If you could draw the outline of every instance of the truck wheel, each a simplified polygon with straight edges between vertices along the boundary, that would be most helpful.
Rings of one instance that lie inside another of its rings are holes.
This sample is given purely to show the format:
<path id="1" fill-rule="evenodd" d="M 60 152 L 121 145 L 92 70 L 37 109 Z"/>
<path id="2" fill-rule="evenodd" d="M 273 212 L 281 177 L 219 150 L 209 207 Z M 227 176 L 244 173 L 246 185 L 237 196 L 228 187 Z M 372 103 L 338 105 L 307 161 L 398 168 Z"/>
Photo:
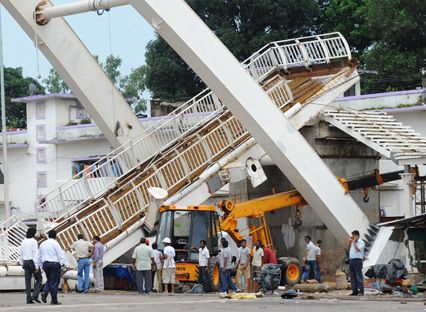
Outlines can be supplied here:
<path id="1" fill-rule="evenodd" d="M 298 259 L 291 257 L 283 257 L 278 259 L 279 264 L 282 264 L 282 268 L 281 285 L 288 285 L 292 286 L 300 282 L 300 281 L 302 274 L 302 270 L 301 265 Z"/>
<path id="2" fill-rule="evenodd" d="M 216 292 L 219 290 L 220 284 L 220 271 L 219 260 L 216 256 L 212 256 L 210 259 L 209 276 L 210 288 L 211 289 L 207 291 Z"/>

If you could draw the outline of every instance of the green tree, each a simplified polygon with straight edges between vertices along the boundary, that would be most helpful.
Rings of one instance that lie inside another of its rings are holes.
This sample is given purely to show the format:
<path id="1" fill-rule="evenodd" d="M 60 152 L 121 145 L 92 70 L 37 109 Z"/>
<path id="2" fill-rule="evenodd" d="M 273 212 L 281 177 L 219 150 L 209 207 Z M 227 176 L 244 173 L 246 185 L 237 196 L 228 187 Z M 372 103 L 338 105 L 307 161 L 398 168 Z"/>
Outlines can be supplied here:
<path id="1" fill-rule="evenodd" d="M 424 0 L 367 0 L 367 22 L 372 45 L 366 49 L 361 58 L 366 67 L 370 69 L 374 69 L 378 71 L 378 75 L 365 80 L 365 86 L 367 90 L 371 92 L 387 90 L 395 90 L 412 89 L 421 85 L 421 68 L 425 67 L 426 63 L 426 6 Z"/>
<path id="2" fill-rule="evenodd" d="M 361 83 L 364 93 L 380 92 L 415 88 L 421 84 L 421 78 L 420 69 L 426 65 L 426 7 L 423 0 L 331 0 L 324 8 L 324 30 L 329 31 L 340 31 L 346 37 L 354 52 L 361 62 L 361 66 L 371 70 L 376 70 L 378 75 L 363 76 Z"/>
<path id="3" fill-rule="evenodd" d="M 130 75 L 122 75 L 120 69 L 122 64 L 122 60 L 120 57 L 112 55 L 107 56 L 104 63 L 99 61 L 99 58 L 96 54 L 94 57 L 105 73 L 124 96 L 130 102 L 136 114 L 146 110 L 146 102 L 143 98 L 143 93 L 145 90 L 145 67 L 141 66 L 135 69 L 131 69 Z M 47 90 L 49 93 L 70 92 L 69 88 L 63 80 L 55 70 L 51 69 L 47 78 L 43 80 Z"/>
<path id="4" fill-rule="evenodd" d="M 371 40 L 369 31 L 369 27 L 367 23 L 367 14 L 368 10 L 366 1 L 362 0 L 331 0 L 328 4 L 323 6 L 324 14 L 325 14 L 323 27 L 325 31 L 337 31 L 342 33 L 347 40 L 356 55 L 360 55 L 365 49 L 371 45 Z"/>
<path id="5" fill-rule="evenodd" d="M 14 98 L 26 96 L 30 95 L 29 85 L 32 83 L 37 87 L 39 95 L 44 93 L 44 88 L 34 79 L 30 77 L 23 77 L 23 70 L 21 67 L 15 68 L 5 67 L 4 70 L 5 92 L 6 120 L 8 128 L 26 128 L 26 108 L 25 103 L 18 103 L 10 101 Z"/>
<path id="6" fill-rule="evenodd" d="M 70 91 L 69 88 L 57 72 L 52 67 L 49 72 L 49 74 L 47 78 L 43 79 L 43 81 L 42 81 L 46 87 L 46 90 L 50 93 L 66 93 Z"/>
<path id="7" fill-rule="evenodd" d="M 271 41 L 278 40 L 312 34 L 318 30 L 318 23 L 320 16 L 320 6 L 316 0 L 255 0 L 251 1 L 237 0 L 233 1 L 221 0 L 187 0 L 187 2 L 201 18 L 217 35 L 238 59 L 242 61 L 264 45 Z M 205 86 L 200 80 L 175 52 L 158 36 L 147 45 L 146 60 L 146 87 L 151 91 L 154 98 L 160 98 L 166 100 L 179 100 L 191 98 Z"/>

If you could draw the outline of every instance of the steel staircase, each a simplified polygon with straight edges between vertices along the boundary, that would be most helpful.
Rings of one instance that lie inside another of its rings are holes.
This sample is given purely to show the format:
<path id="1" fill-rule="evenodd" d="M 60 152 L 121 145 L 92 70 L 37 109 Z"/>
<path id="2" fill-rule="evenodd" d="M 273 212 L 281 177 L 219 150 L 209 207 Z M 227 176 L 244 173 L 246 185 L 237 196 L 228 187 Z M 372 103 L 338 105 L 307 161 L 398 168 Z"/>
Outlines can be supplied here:
<path id="1" fill-rule="evenodd" d="M 160 153 L 177 142 L 184 136 L 222 113 L 223 107 L 219 100 L 210 90 L 206 89 L 167 116 L 163 118 L 147 129 L 144 135 L 121 146 L 92 165 L 90 171 L 82 171 L 44 196 L 37 208 L 39 220 L 55 221 L 56 219 L 65 217 L 95 200 L 110 189 L 114 188 L 117 182 L 124 178 L 151 157 Z M 346 41 L 339 32 L 321 35 L 280 41 L 269 43 L 243 62 L 244 68 L 260 83 L 264 82 L 277 69 L 287 72 L 293 68 L 303 66 L 307 67 L 320 64 L 328 64 L 333 61 L 351 59 L 351 54 Z"/>
<path id="2" fill-rule="evenodd" d="M 83 233 L 88 238 L 96 234 L 101 236 L 104 242 L 110 242 L 140 221 L 143 216 L 150 199 L 147 191 L 149 187 L 161 187 L 173 195 L 193 182 L 211 164 L 227 155 L 231 151 L 251 137 L 236 119 L 209 90 L 205 90 L 195 97 L 148 129 L 143 136 L 125 144 L 100 160 L 90 172 L 80 172 L 44 197 L 37 209 L 38 219 L 45 225 L 44 230 L 54 227 L 58 230 L 58 241 L 66 249 L 75 241 L 77 233 Z M 264 47 L 243 63 L 248 72 L 261 83 L 279 108 L 284 111 L 297 102 L 306 102 L 332 86 L 333 79 L 337 76 L 346 74 L 349 70 L 346 64 L 320 78 L 314 79 L 312 73 L 303 78 L 296 75 L 289 86 L 282 76 L 273 76 L 274 72 L 280 71 L 282 75 L 290 75 L 293 69 L 323 64 L 328 64 L 335 60 L 347 61 L 351 56 L 345 39 L 338 33 L 274 42 Z M 293 102 L 290 88 L 297 92 Z M 150 145 L 154 140 L 158 145 Z"/>

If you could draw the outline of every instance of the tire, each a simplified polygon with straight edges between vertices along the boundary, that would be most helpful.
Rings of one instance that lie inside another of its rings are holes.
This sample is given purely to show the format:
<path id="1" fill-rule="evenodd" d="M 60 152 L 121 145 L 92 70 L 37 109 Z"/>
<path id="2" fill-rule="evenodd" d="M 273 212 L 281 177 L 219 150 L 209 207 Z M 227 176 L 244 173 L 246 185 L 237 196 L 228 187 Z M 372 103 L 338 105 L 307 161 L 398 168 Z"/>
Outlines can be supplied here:
<path id="1" fill-rule="evenodd" d="M 291 257 L 283 257 L 278 259 L 278 263 L 283 265 L 282 266 L 281 285 L 285 285 L 294 286 L 294 285 L 299 283 L 301 279 L 302 273 L 302 268 L 300 263 L 298 259 Z"/>
<path id="2" fill-rule="evenodd" d="M 209 275 L 210 288 L 209 291 L 212 292 L 216 292 L 219 290 L 220 286 L 220 273 L 219 260 L 215 255 L 210 258 Z"/>

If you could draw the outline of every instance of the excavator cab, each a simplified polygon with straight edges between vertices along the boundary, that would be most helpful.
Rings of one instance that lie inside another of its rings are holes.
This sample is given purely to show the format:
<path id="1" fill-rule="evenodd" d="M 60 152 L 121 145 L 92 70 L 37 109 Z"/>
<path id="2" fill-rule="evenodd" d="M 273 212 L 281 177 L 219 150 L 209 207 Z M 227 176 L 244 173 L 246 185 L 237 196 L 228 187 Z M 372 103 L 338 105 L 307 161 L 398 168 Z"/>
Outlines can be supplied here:
<path id="1" fill-rule="evenodd" d="M 218 262 L 216 256 L 219 251 L 218 217 L 214 206 L 201 205 L 199 206 L 189 206 L 185 208 L 179 208 L 171 205 L 160 207 L 160 220 L 157 237 L 158 249 L 163 251 L 164 247 L 162 242 L 165 237 L 169 237 L 176 252 L 176 280 L 182 283 L 197 283 L 198 279 L 198 247 L 201 240 L 205 240 L 211 255 L 209 272 L 210 274 L 210 284 L 212 290 L 217 290 L 219 286 L 219 278 L 220 272 Z"/>

